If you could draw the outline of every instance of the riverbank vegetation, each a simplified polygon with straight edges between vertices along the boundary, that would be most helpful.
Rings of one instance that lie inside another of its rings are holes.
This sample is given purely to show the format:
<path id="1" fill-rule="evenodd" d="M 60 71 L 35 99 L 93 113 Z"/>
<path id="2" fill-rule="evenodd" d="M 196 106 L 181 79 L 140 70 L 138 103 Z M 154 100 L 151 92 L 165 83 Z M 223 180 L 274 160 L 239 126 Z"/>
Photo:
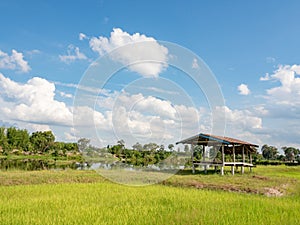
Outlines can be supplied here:
<path id="1" fill-rule="evenodd" d="M 96 162 L 101 162 L 107 164 L 111 164 L 117 162 L 137 167 L 145 167 L 159 164 L 163 161 L 171 165 L 186 166 L 191 166 L 190 148 L 187 144 L 181 149 L 171 144 L 167 146 L 150 143 L 143 144 L 137 143 L 132 146 L 132 148 L 125 147 L 125 141 L 119 140 L 116 144 L 101 148 L 91 145 L 90 140 L 86 138 L 80 138 L 76 143 L 60 142 L 55 140 L 55 135 L 50 131 L 37 131 L 30 134 L 26 129 L 20 129 L 13 127 L 6 128 L 0 126 L 0 170 L 7 170 L 13 169 L 32 170 L 50 169 L 61 168 L 71 168 L 75 169 L 84 165 L 87 167 Z M 253 162 L 256 165 L 280 165 L 284 164 L 293 166 L 300 165 L 300 153 L 299 149 L 292 147 L 282 147 L 281 153 L 275 146 L 263 145 L 260 153 L 255 154 Z M 200 160 L 202 156 L 202 146 L 196 146 L 194 149 L 194 160 Z M 236 155 L 237 160 L 241 159 L 242 155 Z M 221 158 L 221 154 L 217 154 L 217 158 Z M 229 154 L 225 157 L 232 157 Z"/>

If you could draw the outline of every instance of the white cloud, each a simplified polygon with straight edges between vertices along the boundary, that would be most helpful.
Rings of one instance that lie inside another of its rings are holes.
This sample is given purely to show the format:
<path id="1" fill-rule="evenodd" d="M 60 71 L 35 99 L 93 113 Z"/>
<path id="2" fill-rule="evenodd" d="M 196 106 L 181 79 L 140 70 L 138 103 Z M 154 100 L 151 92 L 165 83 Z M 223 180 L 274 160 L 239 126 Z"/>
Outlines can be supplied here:
<path id="1" fill-rule="evenodd" d="M 240 95 L 249 95 L 250 94 L 250 90 L 246 84 L 240 84 L 237 89 L 238 89 Z"/>
<path id="2" fill-rule="evenodd" d="M 34 49 L 32 50 L 24 52 L 31 57 L 34 55 L 41 54 L 41 51 L 37 49 Z"/>
<path id="3" fill-rule="evenodd" d="M 300 102 L 300 65 L 279 65 L 277 69 L 271 73 L 264 76 L 259 79 L 269 83 L 274 87 L 266 89 L 266 93 L 263 97 L 264 101 L 263 105 L 257 106 L 253 112 L 262 116 L 264 120 L 264 124 L 268 124 L 263 128 L 259 134 L 265 139 L 262 144 L 266 143 L 280 147 L 287 145 L 294 146 L 300 146 L 299 137 Z"/>
<path id="4" fill-rule="evenodd" d="M 139 33 L 135 33 L 131 35 L 127 32 L 123 31 L 119 28 L 114 28 L 112 32 L 110 37 L 108 38 L 102 36 L 98 37 L 92 37 L 89 43 L 92 50 L 99 53 L 100 57 L 101 56 L 107 53 L 111 53 L 111 59 L 115 61 L 119 62 L 126 66 L 132 71 L 136 72 L 145 77 L 158 77 L 161 72 L 167 67 L 168 53 L 168 49 L 157 42 L 154 38 L 145 36 L 145 35 Z"/>
<path id="5" fill-rule="evenodd" d="M 262 120 L 261 118 L 254 115 L 253 114 L 251 111 L 247 110 L 236 110 L 238 109 L 233 110 L 226 106 L 224 106 L 222 110 L 220 109 L 221 112 L 225 112 L 226 124 L 228 126 L 232 126 L 236 128 L 241 128 L 246 130 L 253 129 L 258 129 L 262 128 Z"/>
<path id="6" fill-rule="evenodd" d="M 100 99 L 98 103 L 102 108 L 107 110 L 101 121 L 106 121 L 117 137 L 122 137 L 131 143 L 137 140 L 143 143 L 149 141 L 161 143 L 162 139 L 166 143 L 174 142 L 186 137 L 194 135 L 200 132 L 211 132 L 213 119 L 218 121 L 218 118 L 212 118 L 212 114 L 209 110 L 204 108 L 200 109 L 191 106 L 179 105 L 174 105 L 169 101 L 156 98 L 152 96 L 145 96 L 141 94 L 130 95 L 129 93 L 124 92 L 112 97 L 104 97 Z M 255 112 L 248 110 L 242 110 L 232 109 L 226 106 L 223 107 L 217 107 L 216 111 L 219 112 L 214 116 L 223 118 L 220 113 L 225 114 L 226 120 L 226 135 L 243 139 L 260 144 L 259 132 L 263 129 L 262 118 L 255 114 L 258 110 L 262 116 L 268 112 L 262 107 L 258 107 Z M 101 127 L 100 132 L 104 130 Z"/>
<path id="7" fill-rule="evenodd" d="M 266 57 L 266 62 L 269 63 L 275 63 L 276 61 L 277 60 L 273 57 Z"/>
<path id="8" fill-rule="evenodd" d="M 74 141 L 74 143 L 77 139 L 77 137 L 71 133 L 67 132 L 64 132 L 65 139 L 69 141 Z"/>
<path id="9" fill-rule="evenodd" d="M 61 97 L 68 98 L 73 98 L 73 95 L 71 94 L 60 91 L 57 92 L 59 93 Z"/>
<path id="10" fill-rule="evenodd" d="M 74 125 L 79 126 L 92 126 L 92 125 L 104 128 L 108 123 L 106 122 L 108 122 L 105 117 L 102 113 L 95 110 L 90 107 L 86 106 L 76 106 L 73 110 Z"/>
<path id="11" fill-rule="evenodd" d="M 73 108 L 66 107 L 65 103 L 55 100 L 55 92 L 62 94 L 55 88 L 55 84 L 41 78 L 35 77 L 29 80 L 25 84 L 15 82 L 7 78 L 0 74 L 0 102 L 1 106 L 0 111 L 1 119 L 8 121 L 22 121 L 22 123 L 29 123 L 27 127 L 33 130 L 49 130 L 51 126 L 64 126 L 69 129 L 73 124 L 72 120 L 74 117 L 74 124 L 76 129 L 66 130 L 62 132 L 61 136 L 67 140 L 74 140 L 80 137 L 86 137 L 95 140 L 106 140 L 104 144 L 112 144 L 116 139 L 124 138 L 128 144 L 132 144 L 138 141 L 142 143 L 153 142 L 164 144 L 175 142 L 183 138 L 194 135 L 199 132 L 210 132 L 212 125 L 211 112 L 207 109 L 198 109 L 192 106 L 180 105 L 173 105 L 170 101 L 150 96 L 145 96 L 142 94 L 130 94 L 126 92 L 111 92 L 107 95 L 99 96 L 99 100 L 100 110 L 85 106 L 76 106 Z M 262 129 L 262 119 L 251 112 L 247 110 L 234 110 L 224 106 L 220 111 L 226 114 L 228 135 L 234 137 L 245 138 L 250 141 L 257 137 L 256 132 Z M 92 130 L 96 129 L 98 137 L 96 135 L 90 136 Z M 257 111 L 265 112 L 265 108 L 259 107 Z"/>
<path id="12" fill-rule="evenodd" d="M 54 84 L 60 86 L 72 88 L 78 89 L 87 92 L 94 94 L 99 94 L 107 96 L 109 95 L 111 91 L 107 89 L 91 87 L 92 86 L 86 86 L 73 83 L 65 83 L 57 81 L 53 81 Z"/>
<path id="13" fill-rule="evenodd" d="M 4 76 L 0 72 L 0 99 L 1 107 L 0 109 L 1 115 L 8 119 L 18 121 L 22 121 L 31 123 L 42 124 L 47 124 L 72 125 L 72 114 L 69 108 L 62 102 L 55 100 L 55 85 L 44 79 L 43 78 L 35 77 L 29 80 L 24 84 L 15 82 L 8 78 Z"/>
<path id="14" fill-rule="evenodd" d="M 30 71 L 31 69 L 27 61 L 24 60 L 24 58 L 23 53 L 17 52 L 17 51 L 13 49 L 11 55 L 9 55 L 6 53 L 0 50 L 0 69 L 7 69 L 16 70 L 20 72 L 24 72 L 25 73 Z"/>
<path id="15" fill-rule="evenodd" d="M 260 81 L 266 81 L 270 80 L 270 78 L 269 73 L 265 73 L 267 74 L 263 77 L 260 77 Z"/>
<path id="16" fill-rule="evenodd" d="M 109 97 L 100 97 L 98 102 L 99 106 L 112 109 L 120 106 L 125 107 L 126 110 L 136 110 L 140 112 L 145 112 L 150 113 L 154 115 L 159 115 L 163 117 L 174 118 L 176 117 L 176 110 L 172 105 L 170 101 L 159 99 L 152 96 L 145 96 L 141 93 L 132 95 L 126 92 L 121 92 L 123 93 L 115 93 Z"/>
<path id="17" fill-rule="evenodd" d="M 88 59 L 84 53 L 83 55 L 82 51 L 81 53 L 79 47 L 76 47 L 72 45 L 70 45 L 68 46 L 67 55 L 59 55 L 59 57 L 62 62 L 69 63 L 74 62 L 76 60 L 84 60 Z"/>
<path id="18" fill-rule="evenodd" d="M 47 131 L 51 130 L 51 129 L 49 125 L 41 124 L 27 124 L 27 125 L 28 128 L 26 128 L 32 132 L 41 131 Z"/>
<path id="19" fill-rule="evenodd" d="M 174 95 L 179 95 L 179 92 L 167 90 L 159 88 L 153 87 L 144 87 L 138 86 L 135 88 L 142 88 L 142 89 L 151 91 L 159 93 Z"/>
<path id="20" fill-rule="evenodd" d="M 87 34 L 81 33 L 79 33 L 79 40 L 89 39 L 88 38 L 86 35 Z"/>
<path id="21" fill-rule="evenodd" d="M 236 109 L 232 109 L 227 106 L 224 106 L 220 107 L 216 107 L 216 116 L 222 116 L 219 114 L 225 114 L 226 124 L 225 135 L 230 137 L 234 137 L 257 144 L 260 144 L 264 142 L 262 142 L 260 133 L 263 131 L 263 119 L 256 114 L 256 113 L 249 110 L 241 109 L 242 110 Z M 215 118 L 216 120 L 219 118 Z"/>
<path id="22" fill-rule="evenodd" d="M 253 111 L 254 114 L 262 116 L 267 116 L 269 114 L 269 110 L 266 109 L 265 106 L 259 105 L 255 105 L 257 106 L 252 107 Z"/>
<path id="23" fill-rule="evenodd" d="M 196 108 L 182 105 L 173 105 L 170 101 L 157 98 L 153 96 L 145 96 L 141 93 L 137 94 L 130 94 L 126 92 L 117 93 L 115 92 L 108 96 L 102 96 L 98 98 L 98 104 L 103 112 L 101 120 L 102 124 L 98 124 L 99 133 L 107 132 L 109 130 L 113 130 L 112 136 L 125 139 L 132 144 L 137 141 L 144 143 L 147 142 L 155 142 L 159 143 L 164 142 L 174 142 L 180 139 L 182 134 L 188 135 L 192 135 L 199 130 L 198 122 L 200 117 L 199 112 Z M 86 122 L 86 117 L 90 118 L 90 116 L 85 116 L 89 113 L 83 113 Z"/>
<path id="24" fill-rule="evenodd" d="M 192 68 L 195 69 L 199 68 L 198 62 L 196 58 L 193 59 Z"/>
<path id="25" fill-rule="evenodd" d="M 296 106 L 300 108 L 300 76 L 299 78 L 300 72 L 300 65 L 286 65 L 284 66 L 280 65 L 278 69 L 270 76 L 270 79 L 279 82 L 280 84 L 279 86 L 271 88 L 267 90 L 267 99 L 272 102 L 272 103 L 277 105 Z"/>
<path id="26" fill-rule="evenodd" d="M 64 132 L 64 138 L 68 141 L 78 142 L 76 141 L 80 138 L 83 138 L 79 136 L 80 132 L 76 129 L 74 127 L 70 127 L 69 129 Z"/>

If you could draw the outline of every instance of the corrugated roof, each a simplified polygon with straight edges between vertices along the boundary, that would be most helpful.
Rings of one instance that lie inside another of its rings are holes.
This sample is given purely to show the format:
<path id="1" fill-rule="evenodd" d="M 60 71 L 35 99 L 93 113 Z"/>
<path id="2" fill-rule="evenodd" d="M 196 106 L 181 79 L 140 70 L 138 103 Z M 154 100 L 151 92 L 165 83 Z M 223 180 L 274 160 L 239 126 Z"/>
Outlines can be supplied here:
<path id="1" fill-rule="evenodd" d="M 182 143 L 183 144 L 188 144 L 195 143 L 204 142 L 204 144 L 208 144 L 210 142 L 217 142 L 222 143 L 228 145 L 246 145 L 255 147 L 259 147 L 259 146 L 254 144 L 233 138 L 222 136 L 213 135 L 209 134 L 199 133 L 201 134 L 196 135 L 178 142 L 176 144 Z"/>

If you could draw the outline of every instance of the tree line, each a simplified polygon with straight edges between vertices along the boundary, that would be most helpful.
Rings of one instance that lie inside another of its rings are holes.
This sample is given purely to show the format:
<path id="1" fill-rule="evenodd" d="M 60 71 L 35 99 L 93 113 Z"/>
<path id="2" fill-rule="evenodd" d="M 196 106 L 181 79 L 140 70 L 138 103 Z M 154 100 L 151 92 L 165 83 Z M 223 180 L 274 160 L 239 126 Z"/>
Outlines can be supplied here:
<path id="1" fill-rule="evenodd" d="M 155 143 L 149 143 L 143 144 L 137 143 L 132 146 L 132 148 L 126 148 L 124 140 L 120 140 L 114 145 L 110 145 L 104 148 L 99 148 L 91 145 L 89 139 L 85 138 L 79 139 L 77 143 L 68 143 L 55 141 L 55 137 L 52 131 L 38 131 L 30 133 L 25 129 L 19 129 L 15 127 L 0 127 L 0 155 L 6 156 L 9 155 L 48 155 L 54 157 L 58 157 L 75 156 L 72 158 L 82 160 L 82 156 L 96 159 L 100 157 L 113 157 L 125 163 L 138 166 L 145 166 L 158 163 L 168 158 L 171 154 L 175 152 L 177 156 L 181 155 L 187 157 L 191 150 L 188 145 L 185 145 L 183 151 L 178 148 L 176 152 L 174 144 L 170 144 L 166 147 Z M 257 153 L 254 157 L 254 162 L 259 162 L 264 160 L 286 162 L 300 162 L 300 150 L 294 147 L 283 147 L 281 148 L 284 154 L 280 154 L 278 148 L 264 144 L 261 149 L 261 154 Z M 203 152 L 201 145 L 194 147 L 194 160 L 201 160 Z M 216 158 L 220 157 L 219 153 Z"/>
<path id="2" fill-rule="evenodd" d="M 104 148 L 98 148 L 90 145 L 90 139 L 83 138 L 78 140 L 78 144 L 79 148 L 83 153 L 86 158 L 98 160 L 101 156 L 103 160 L 106 157 L 113 156 L 113 158 L 121 162 L 135 166 L 146 166 L 156 164 L 164 160 L 170 156 L 174 147 L 173 143 L 169 145 L 167 150 L 164 145 L 159 145 L 155 143 L 148 143 L 143 145 L 138 142 L 131 147 L 133 148 L 126 148 L 124 140 L 120 140 L 114 145 L 109 145 Z"/>
<path id="3" fill-rule="evenodd" d="M 69 154 L 75 154 L 73 155 L 79 154 L 78 146 L 77 143 L 71 143 L 59 142 L 55 141 L 55 137 L 52 131 L 40 131 L 34 132 L 30 134 L 26 129 L 19 129 L 15 127 L 11 127 L 7 128 L 3 127 L 0 127 L 0 154 L 4 155 L 8 155 L 12 154 L 17 155 L 42 155 L 46 154 L 54 156 L 65 156 Z"/>
<path id="4" fill-rule="evenodd" d="M 278 148 L 274 146 L 270 146 L 266 144 L 264 145 L 263 145 L 261 149 L 262 155 L 261 155 L 264 159 L 269 160 L 276 160 L 290 162 L 296 162 L 294 161 L 300 162 L 300 150 L 294 147 L 287 147 L 285 146 L 281 148 L 284 154 L 280 154 Z"/>

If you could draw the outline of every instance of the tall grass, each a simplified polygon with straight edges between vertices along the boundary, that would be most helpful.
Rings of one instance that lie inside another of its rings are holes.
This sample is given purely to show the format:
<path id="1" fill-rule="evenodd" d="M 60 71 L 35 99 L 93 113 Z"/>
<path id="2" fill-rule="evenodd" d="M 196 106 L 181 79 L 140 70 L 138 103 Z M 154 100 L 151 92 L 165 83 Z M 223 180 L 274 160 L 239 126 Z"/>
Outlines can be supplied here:
<path id="1" fill-rule="evenodd" d="M 170 186 L 160 184 L 142 187 L 133 187 L 111 183 L 92 171 L 77 171 L 73 170 L 53 171 L 18 171 L 0 172 L 0 224 L 117 224 L 257 224 L 300 224 L 299 210 L 300 206 L 300 167 L 270 166 L 255 168 L 254 174 L 248 174 L 231 176 L 207 175 L 201 174 L 191 175 L 189 171 L 173 176 L 166 184 Z M 218 190 L 230 186 L 242 190 L 247 187 L 260 191 L 267 187 L 280 187 L 284 185 L 289 185 L 289 191 L 284 197 L 267 197 L 263 195 L 232 192 Z M 215 188 L 216 190 L 196 189 L 191 183 Z"/>
<path id="2" fill-rule="evenodd" d="M 7 224 L 300 224 L 299 212 L 300 204 L 299 197 L 268 198 L 264 196 L 234 193 L 219 191 L 199 190 L 188 188 L 180 188 L 157 185 L 142 187 L 134 187 L 124 186 L 107 182 L 100 183 L 52 184 L 8 186 L 0 186 L 0 224 Z"/>

